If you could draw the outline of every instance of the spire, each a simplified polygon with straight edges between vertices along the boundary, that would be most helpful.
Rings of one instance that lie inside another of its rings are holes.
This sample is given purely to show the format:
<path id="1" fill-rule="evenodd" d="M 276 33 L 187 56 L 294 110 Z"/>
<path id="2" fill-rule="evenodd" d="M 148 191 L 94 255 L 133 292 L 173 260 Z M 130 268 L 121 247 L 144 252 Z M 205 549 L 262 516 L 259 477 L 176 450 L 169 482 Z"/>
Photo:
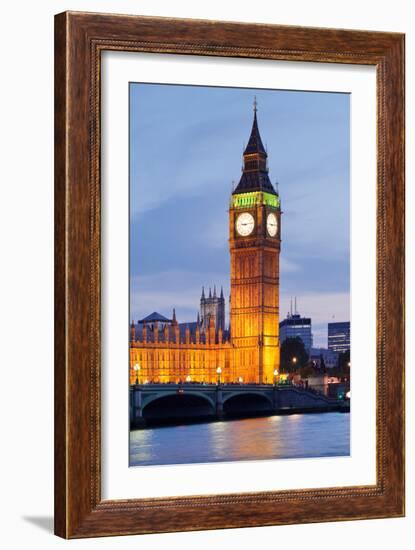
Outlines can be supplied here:
<path id="1" fill-rule="evenodd" d="M 259 153 L 267 157 L 267 154 L 260 135 L 258 126 L 257 115 L 257 104 L 256 97 L 255 95 L 254 104 L 254 116 L 253 123 L 249 140 L 247 145 L 244 151 L 244 156 L 250 154 Z"/>
<path id="2" fill-rule="evenodd" d="M 173 314 L 172 321 L 175 325 L 177 323 L 176 316 L 175 308 L 173 308 Z"/>
<path id="3" fill-rule="evenodd" d="M 201 300 L 205 300 L 204 286 L 202 286 L 202 291 Z"/>
<path id="4" fill-rule="evenodd" d="M 211 288 L 209 288 L 209 299 L 213 298 L 212 297 Z"/>
<path id="5" fill-rule="evenodd" d="M 197 316 L 197 326 L 201 325 L 200 324 L 200 315 L 198 311 Z"/>
<path id="6" fill-rule="evenodd" d="M 259 130 L 257 116 L 258 107 L 255 96 L 254 103 L 254 115 L 250 137 L 243 153 L 243 166 L 241 179 L 232 194 L 236 194 L 255 191 L 266 191 L 267 193 L 276 194 L 275 190 L 268 176 L 267 153 L 262 141 Z"/>
<path id="7" fill-rule="evenodd" d="M 213 298 L 216 298 L 216 285 L 214 285 L 214 289 Z"/>
<path id="8" fill-rule="evenodd" d="M 220 297 L 222 299 L 224 299 L 223 288 L 223 286 L 221 286 L 221 290 Z"/>

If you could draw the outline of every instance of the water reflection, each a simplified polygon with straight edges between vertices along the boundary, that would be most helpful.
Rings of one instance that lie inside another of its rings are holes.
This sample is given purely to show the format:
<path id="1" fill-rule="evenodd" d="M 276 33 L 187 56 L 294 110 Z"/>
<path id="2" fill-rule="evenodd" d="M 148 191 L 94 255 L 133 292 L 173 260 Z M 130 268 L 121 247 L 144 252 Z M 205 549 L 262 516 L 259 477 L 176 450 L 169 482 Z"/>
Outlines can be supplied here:
<path id="1" fill-rule="evenodd" d="M 223 461 L 313 457 L 346 456 L 350 454 L 349 414 L 339 413 L 328 413 L 324 414 L 313 414 L 263 417 L 223 422 L 163 427 L 133 431 L 130 435 L 130 466 L 196 463 Z"/>

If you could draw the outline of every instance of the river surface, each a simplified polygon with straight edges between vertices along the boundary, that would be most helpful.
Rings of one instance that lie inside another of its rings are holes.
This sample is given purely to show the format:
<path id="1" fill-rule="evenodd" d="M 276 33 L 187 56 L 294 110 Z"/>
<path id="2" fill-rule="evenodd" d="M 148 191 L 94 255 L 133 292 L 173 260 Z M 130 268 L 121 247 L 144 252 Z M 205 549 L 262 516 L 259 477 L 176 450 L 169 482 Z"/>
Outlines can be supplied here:
<path id="1" fill-rule="evenodd" d="M 346 456 L 350 454 L 350 414 L 334 412 L 314 414 L 296 414 L 284 416 L 274 416 L 176 426 L 159 427 L 130 431 L 130 466 L 219 462 L 225 461 L 317 457 Z"/>

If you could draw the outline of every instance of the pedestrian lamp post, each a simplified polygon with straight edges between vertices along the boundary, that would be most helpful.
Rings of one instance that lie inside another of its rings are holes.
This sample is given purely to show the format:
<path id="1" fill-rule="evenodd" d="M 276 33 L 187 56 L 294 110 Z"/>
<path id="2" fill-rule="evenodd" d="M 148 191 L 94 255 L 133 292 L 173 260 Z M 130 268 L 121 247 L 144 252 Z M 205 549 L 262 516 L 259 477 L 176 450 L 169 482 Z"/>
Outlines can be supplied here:
<path id="1" fill-rule="evenodd" d="M 244 378 L 240 377 L 239 376 L 238 381 L 241 385 L 243 383 L 243 379 Z"/>
<path id="2" fill-rule="evenodd" d="M 274 373 L 274 383 L 275 387 L 277 385 L 277 381 L 279 373 L 280 372 L 276 369 L 275 368 L 273 375 Z"/>
<path id="3" fill-rule="evenodd" d="M 188 375 L 186 377 L 186 382 L 189 383 L 191 382 L 191 377 L 192 376 Z"/>
<path id="4" fill-rule="evenodd" d="M 137 362 L 133 367 L 136 374 L 136 378 L 135 383 L 137 386 L 139 383 L 139 373 L 141 369 L 140 365 Z"/>
<path id="5" fill-rule="evenodd" d="M 217 381 L 218 385 L 220 385 L 221 381 L 221 375 L 222 371 L 221 367 L 218 367 L 216 370 L 216 372 L 218 376 Z"/>
<path id="6" fill-rule="evenodd" d="M 293 357 L 292 360 L 293 365 L 296 366 L 297 362 L 297 357 Z"/>

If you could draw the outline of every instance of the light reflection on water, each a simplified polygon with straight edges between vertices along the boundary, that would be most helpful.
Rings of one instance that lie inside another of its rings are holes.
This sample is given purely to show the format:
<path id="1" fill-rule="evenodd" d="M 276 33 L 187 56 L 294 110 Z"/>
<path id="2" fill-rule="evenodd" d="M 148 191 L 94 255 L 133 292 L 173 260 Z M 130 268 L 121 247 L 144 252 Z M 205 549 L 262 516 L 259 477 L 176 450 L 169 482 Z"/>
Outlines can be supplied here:
<path id="1" fill-rule="evenodd" d="M 152 428 L 132 431 L 130 435 L 130 466 L 196 463 L 225 461 L 340 456 L 350 455 L 350 431 L 349 414 L 341 413 L 326 413 L 324 414 L 301 414 L 255 418 L 221 422 Z"/>

